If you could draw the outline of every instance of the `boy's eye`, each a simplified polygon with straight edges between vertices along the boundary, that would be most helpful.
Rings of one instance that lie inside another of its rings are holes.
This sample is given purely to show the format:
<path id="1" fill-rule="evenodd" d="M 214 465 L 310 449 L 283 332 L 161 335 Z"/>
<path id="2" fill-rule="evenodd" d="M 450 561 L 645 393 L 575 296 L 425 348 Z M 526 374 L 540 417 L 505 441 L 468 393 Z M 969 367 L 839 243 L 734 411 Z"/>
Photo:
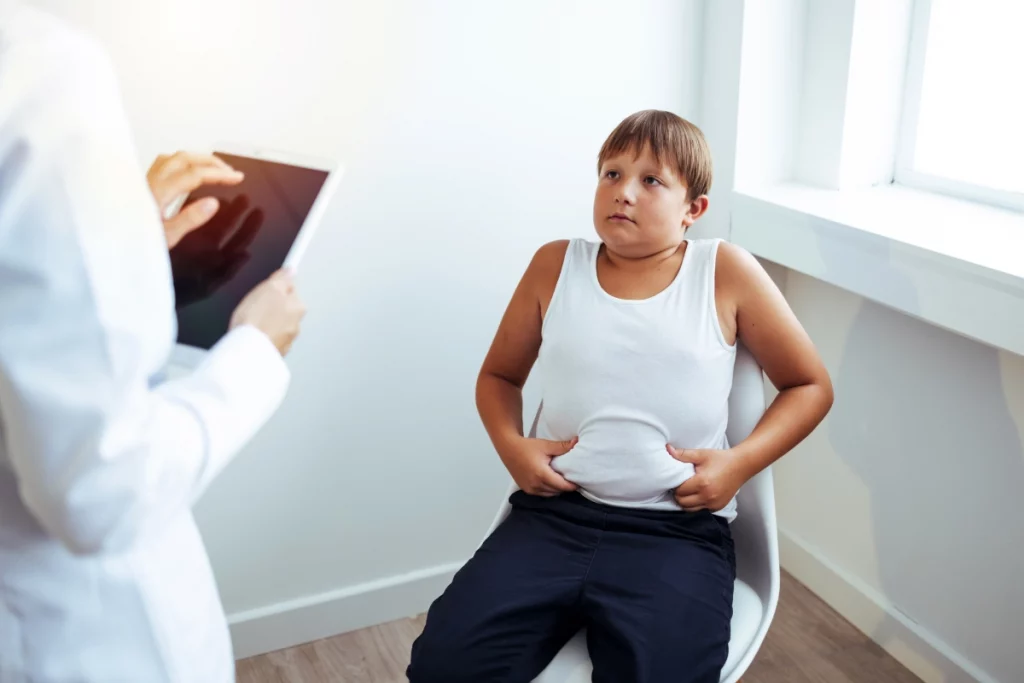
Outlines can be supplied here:
<path id="1" fill-rule="evenodd" d="M 610 170 L 605 173 L 606 177 L 610 179 L 616 179 L 620 176 L 619 175 L 618 171 L 612 170 Z"/>
<path id="2" fill-rule="evenodd" d="M 644 180 L 646 184 L 652 185 L 661 184 L 660 180 L 653 176 L 647 176 Z"/>

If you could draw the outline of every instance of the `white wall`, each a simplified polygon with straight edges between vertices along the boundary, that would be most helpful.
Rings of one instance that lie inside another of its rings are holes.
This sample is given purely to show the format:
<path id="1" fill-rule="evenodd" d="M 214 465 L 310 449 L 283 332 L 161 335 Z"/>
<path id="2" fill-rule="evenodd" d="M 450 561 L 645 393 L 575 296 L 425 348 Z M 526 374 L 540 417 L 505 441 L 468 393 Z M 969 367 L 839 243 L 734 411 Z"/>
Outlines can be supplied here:
<path id="1" fill-rule="evenodd" d="M 1024 678 L 1024 654 L 1019 645 L 1024 627 L 1024 550 L 1024 507 L 1020 506 L 1024 474 L 1024 358 L 978 344 L 796 273 L 789 273 L 786 296 L 821 351 L 836 384 L 836 403 L 825 425 L 778 466 L 777 491 L 781 524 L 799 550 L 833 565 L 842 580 L 853 580 L 888 606 L 917 624 L 947 656 L 971 663 L 994 680 L 1011 683 Z M 871 634 L 884 644 L 904 650 L 932 673 L 926 680 L 948 681 L 928 659 L 927 649 L 899 642 L 903 631 L 879 613 Z M 912 299 L 920 295 L 911 282 L 894 279 L 888 284 Z"/>
<path id="2" fill-rule="evenodd" d="M 741 20 L 742 0 L 714 0 L 705 6 L 702 26 L 703 48 L 700 76 L 700 108 L 695 121 L 701 128 L 712 151 L 714 174 L 708 211 L 689 231 L 693 237 L 716 237 L 727 238 L 729 234 L 729 199 L 735 179 L 740 62 L 742 31 Z"/>
<path id="3" fill-rule="evenodd" d="M 789 302 L 819 348 L 836 386 L 836 402 L 824 425 L 776 466 L 776 488 L 785 566 L 930 683 L 972 680 L 963 669 L 983 680 L 1015 683 L 1024 679 L 1024 654 L 1019 641 L 1024 626 L 1024 505 L 1024 359 L 966 339 L 798 273 L 777 269 Z M 737 37 L 768 18 L 744 17 L 744 10 L 771 14 L 771 4 L 716 1 L 706 37 L 704 103 L 720 102 L 718 114 L 736 122 L 737 90 L 748 74 L 735 70 Z M 762 170 L 777 171 L 778 149 L 740 149 L 740 162 L 762 162 L 762 169 L 729 169 L 736 159 L 717 157 L 718 171 L 739 178 Z M 903 298 L 909 311 L 928 293 L 893 269 L 879 269 L 885 287 Z M 728 127 L 719 120 L 700 121 L 726 139 Z M 843 253 L 831 253 L 832 267 L 842 267 Z"/>
<path id="4" fill-rule="evenodd" d="M 490 523 L 508 480 L 475 414 L 474 379 L 509 296 L 534 250 L 549 239 L 592 234 L 591 207 L 598 147 L 619 119 L 640 108 L 664 108 L 696 116 L 703 7 L 698 0 L 601 1 L 537 0 L 355 3 L 318 0 L 183 0 L 174 3 L 49 0 L 39 3 L 89 27 L 111 51 L 145 163 L 159 152 L 208 146 L 221 138 L 343 158 L 348 174 L 301 271 L 299 285 L 311 312 L 289 361 L 295 380 L 283 409 L 202 499 L 197 512 L 228 612 L 244 614 L 242 654 L 418 611 L 440 583 L 401 593 L 403 581 L 446 572 L 469 555 Z M 290 608 L 305 609 L 318 624 L 285 619 Z M 355 606 L 361 595 L 384 580 L 378 597 Z M 244 631 L 262 618 L 267 628 Z"/>

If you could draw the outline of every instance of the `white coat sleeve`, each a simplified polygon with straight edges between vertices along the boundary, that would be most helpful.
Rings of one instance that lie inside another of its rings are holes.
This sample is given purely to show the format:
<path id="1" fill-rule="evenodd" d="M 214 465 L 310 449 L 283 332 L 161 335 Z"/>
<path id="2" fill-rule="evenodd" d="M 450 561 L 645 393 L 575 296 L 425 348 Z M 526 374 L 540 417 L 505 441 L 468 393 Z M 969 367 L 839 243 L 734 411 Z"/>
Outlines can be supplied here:
<path id="1" fill-rule="evenodd" d="M 112 69 L 101 50 L 76 34 L 39 30 L 38 40 L 6 47 L 0 54 L 0 291 L 0 429 L 22 498 L 42 526 L 76 554 L 122 551 L 173 517 L 184 514 L 205 487 L 274 412 L 284 395 L 290 376 L 279 353 L 264 334 L 249 326 L 234 329 L 212 350 L 204 364 L 187 377 L 163 383 L 153 383 L 171 351 L 174 335 L 173 296 L 166 244 L 157 210 L 136 157 Z"/>

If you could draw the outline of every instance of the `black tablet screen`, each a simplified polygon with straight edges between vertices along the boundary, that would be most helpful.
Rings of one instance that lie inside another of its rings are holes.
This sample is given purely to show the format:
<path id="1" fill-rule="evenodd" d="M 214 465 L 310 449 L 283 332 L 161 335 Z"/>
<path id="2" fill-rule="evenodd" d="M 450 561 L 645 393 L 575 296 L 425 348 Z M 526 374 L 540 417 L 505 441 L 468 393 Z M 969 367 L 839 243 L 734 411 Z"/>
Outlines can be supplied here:
<path id="1" fill-rule="evenodd" d="M 247 293 L 281 267 L 328 175 L 325 171 L 229 154 L 215 153 L 235 169 L 244 172 L 244 180 L 237 186 L 206 186 L 191 194 L 184 204 L 212 195 L 220 200 L 220 209 L 210 221 L 181 240 L 170 253 L 176 303 L 179 343 L 208 349 L 226 333 L 232 312 Z"/>

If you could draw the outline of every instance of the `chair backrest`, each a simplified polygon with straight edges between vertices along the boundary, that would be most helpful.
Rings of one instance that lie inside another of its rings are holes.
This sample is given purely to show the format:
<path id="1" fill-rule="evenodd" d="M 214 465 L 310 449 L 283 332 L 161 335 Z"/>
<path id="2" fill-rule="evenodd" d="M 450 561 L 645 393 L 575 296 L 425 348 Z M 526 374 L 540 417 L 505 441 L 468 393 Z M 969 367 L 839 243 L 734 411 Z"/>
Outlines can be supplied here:
<path id="1" fill-rule="evenodd" d="M 762 568 L 778 564 L 774 492 L 771 472 L 769 468 L 748 481 L 740 490 L 737 501 L 738 517 L 732 525 L 732 531 L 737 547 L 737 575 L 764 597 L 770 593 L 770 586 L 764 584 L 766 577 Z M 727 429 L 727 438 L 730 445 L 738 444 L 749 436 L 765 413 L 765 402 L 763 372 L 751 353 L 743 345 L 738 345 L 733 384 L 729 400 L 729 419 Z"/>
<path id="2" fill-rule="evenodd" d="M 749 667 L 765 638 L 777 607 L 780 589 L 780 574 L 776 511 L 772 473 L 771 468 L 767 468 L 743 485 L 737 496 L 737 519 L 730 525 L 736 549 L 737 579 L 749 585 L 762 601 L 763 613 L 754 639 L 735 667 L 733 679 Z M 729 400 L 729 419 L 727 429 L 727 438 L 730 445 L 735 445 L 747 438 L 762 418 L 765 411 L 765 400 L 763 371 L 751 353 L 742 344 L 738 344 L 733 383 Z"/>

